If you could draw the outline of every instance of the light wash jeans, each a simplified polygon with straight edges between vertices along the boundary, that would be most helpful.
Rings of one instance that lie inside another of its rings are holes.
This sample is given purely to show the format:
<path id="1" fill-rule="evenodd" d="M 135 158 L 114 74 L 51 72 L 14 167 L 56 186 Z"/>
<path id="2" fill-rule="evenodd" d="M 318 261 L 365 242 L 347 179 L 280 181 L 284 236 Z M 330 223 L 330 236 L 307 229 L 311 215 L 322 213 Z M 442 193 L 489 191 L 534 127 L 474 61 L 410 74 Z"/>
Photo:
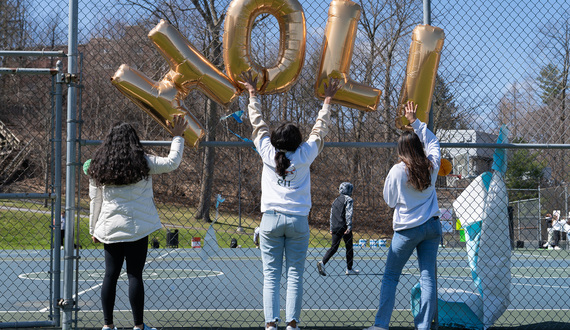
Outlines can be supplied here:
<path id="1" fill-rule="evenodd" d="M 385 271 L 381 285 L 379 309 L 375 319 L 375 326 L 381 328 L 388 329 L 392 312 L 394 308 L 396 288 L 403 268 L 416 248 L 420 273 L 421 299 L 420 310 L 414 321 L 417 330 L 425 330 L 430 329 L 430 325 L 434 316 L 437 296 L 436 287 L 436 263 L 438 247 L 442 234 L 441 224 L 438 217 L 432 217 L 425 223 L 416 227 L 395 232 L 391 244 L 388 254 Z"/>
<path id="2" fill-rule="evenodd" d="M 260 247 L 263 266 L 264 283 L 263 290 L 263 299 L 265 322 L 280 322 L 280 283 L 283 265 L 283 258 L 284 252 L 286 259 L 287 288 L 286 305 L 286 322 L 288 323 L 294 320 L 299 324 L 301 310 L 303 290 L 303 276 L 310 235 L 307 216 L 298 216 L 285 214 L 272 211 L 266 211 L 263 216 L 260 226 Z"/>

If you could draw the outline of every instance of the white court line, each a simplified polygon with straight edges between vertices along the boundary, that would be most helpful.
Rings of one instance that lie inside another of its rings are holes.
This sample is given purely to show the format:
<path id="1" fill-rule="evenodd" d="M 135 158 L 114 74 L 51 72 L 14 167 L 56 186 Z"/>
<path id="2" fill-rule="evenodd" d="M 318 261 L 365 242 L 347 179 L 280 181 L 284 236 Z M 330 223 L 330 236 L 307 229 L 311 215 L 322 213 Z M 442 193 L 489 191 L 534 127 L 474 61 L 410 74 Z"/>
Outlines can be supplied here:
<path id="1" fill-rule="evenodd" d="M 80 296 L 86 293 L 94 290 L 97 289 L 102 286 L 102 283 L 100 283 L 80 292 L 79 292 L 73 297 L 75 301 L 77 301 L 79 296 Z M 150 260 L 146 262 L 145 261 L 145 265 L 149 264 L 155 260 L 158 259 L 162 259 L 167 256 L 175 250 L 174 248 L 172 251 L 168 252 Z M 39 312 L 48 312 L 50 307 L 49 307 L 39 310 Z M 119 275 L 119 277 L 126 275 L 126 272 L 124 272 Z"/>

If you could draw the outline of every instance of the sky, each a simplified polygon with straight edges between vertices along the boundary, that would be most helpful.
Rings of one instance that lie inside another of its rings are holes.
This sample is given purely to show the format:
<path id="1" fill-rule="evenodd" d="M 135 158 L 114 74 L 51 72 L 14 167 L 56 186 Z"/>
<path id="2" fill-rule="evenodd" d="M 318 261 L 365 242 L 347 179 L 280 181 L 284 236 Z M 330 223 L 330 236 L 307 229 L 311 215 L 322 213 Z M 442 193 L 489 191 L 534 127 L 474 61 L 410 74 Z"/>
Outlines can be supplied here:
<path id="1" fill-rule="evenodd" d="M 479 123 L 484 129 L 495 125 L 489 121 L 489 114 L 494 111 L 502 95 L 514 84 L 536 78 L 540 67 L 555 59 L 540 44 L 544 37 L 539 31 L 548 24 L 570 18 L 570 0 L 533 0 L 525 1 L 513 0 L 507 1 L 485 0 L 458 2 L 454 0 L 439 1 L 431 0 L 432 25 L 440 27 L 445 31 L 446 38 L 438 72 L 447 79 L 458 103 L 469 108 L 475 108 L 481 117 Z M 93 1 L 79 0 L 79 13 L 80 43 L 90 38 L 93 32 L 105 25 L 108 18 L 119 18 L 125 21 L 137 20 L 136 13 L 129 14 L 121 4 L 125 0 L 103 0 Z M 68 1 L 28 0 L 32 4 L 30 13 L 41 29 L 52 20 L 56 19 L 60 22 L 58 26 L 63 36 L 67 35 Z M 325 25 L 328 11 L 328 1 L 301 0 L 307 22 L 308 42 L 320 42 Z"/>
<path id="2" fill-rule="evenodd" d="M 483 116 L 496 108 L 500 98 L 513 84 L 536 78 L 540 67 L 556 58 L 539 44 L 545 39 L 539 31 L 548 24 L 561 21 L 570 16 L 570 2 L 565 0 L 517 1 L 467 1 L 459 5 L 451 1 L 432 1 L 432 24 L 443 28 L 446 33 L 446 38 L 439 72 L 450 77 L 464 76 L 468 80 L 455 92 L 468 104 L 482 104 L 480 112 Z"/>

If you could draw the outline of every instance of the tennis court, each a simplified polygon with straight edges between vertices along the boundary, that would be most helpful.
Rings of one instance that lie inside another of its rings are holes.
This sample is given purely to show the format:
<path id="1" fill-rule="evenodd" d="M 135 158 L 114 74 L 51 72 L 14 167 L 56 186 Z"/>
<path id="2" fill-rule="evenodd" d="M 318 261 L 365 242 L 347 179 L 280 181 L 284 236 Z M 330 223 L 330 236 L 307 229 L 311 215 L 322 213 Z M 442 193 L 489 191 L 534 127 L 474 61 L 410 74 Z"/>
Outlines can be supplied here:
<path id="1" fill-rule="evenodd" d="M 262 325 L 262 277 L 259 250 L 251 248 L 220 249 L 217 254 L 206 257 L 201 249 L 150 249 L 145 272 L 147 292 L 145 306 L 148 323 L 168 327 L 241 327 L 240 322 L 256 320 Z M 303 325 L 307 327 L 361 327 L 371 325 L 377 306 L 387 248 L 355 248 L 355 267 L 362 272 L 357 276 L 345 276 L 342 252 L 327 264 L 328 277 L 319 276 L 314 265 L 324 253 L 325 249 L 311 249 L 306 262 Z M 521 323 L 520 318 L 538 313 L 543 321 L 569 322 L 568 297 L 570 290 L 568 251 L 559 251 L 520 249 L 513 252 L 511 269 L 512 279 L 511 304 L 496 326 Z M 0 291 L 13 309 L 0 311 L 0 315 L 15 313 L 34 321 L 49 315 L 49 301 L 36 299 L 37 293 L 24 290 L 34 280 L 36 289 L 49 291 L 49 251 L 13 251 L 0 251 L 1 260 L 11 259 L 11 262 L 2 262 L 2 268 L 10 268 L 19 278 L 0 277 Z M 102 250 L 81 250 L 81 264 L 89 264 L 88 268 L 79 267 L 78 286 L 79 328 L 100 327 L 97 320 L 101 318 L 99 295 L 104 268 Z M 464 250 L 459 248 L 440 248 L 438 262 L 438 287 L 475 290 Z M 414 256 L 404 269 L 397 293 L 393 326 L 407 326 L 412 323 L 410 310 L 410 289 L 420 279 Z M 127 282 L 124 277 L 119 283 L 117 303 L 116 323 L 121 326 L 130 326 L 130 309 L 126 295 Z"/>

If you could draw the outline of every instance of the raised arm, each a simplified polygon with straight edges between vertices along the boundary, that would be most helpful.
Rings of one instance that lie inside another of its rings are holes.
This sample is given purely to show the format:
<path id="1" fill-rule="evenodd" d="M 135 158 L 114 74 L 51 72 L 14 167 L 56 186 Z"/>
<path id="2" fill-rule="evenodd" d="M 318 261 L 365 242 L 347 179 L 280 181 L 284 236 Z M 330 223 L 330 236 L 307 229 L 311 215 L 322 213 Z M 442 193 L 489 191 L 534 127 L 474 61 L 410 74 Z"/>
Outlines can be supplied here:
<path id="1" fill-rule="evenodd" d="M 252 139 L 257 146 L 259 141 L 263 136 L 269 135 L 269 130 L 268 126 L 264 121 L 262 117 L 261 110 L 261 106 L 257 97 L 257 91 L 256 89 L 258 76 L 254 78 L 251 70 L 249 70 L 241 73 L 240 78 L 242 79 L 239 83 L 243 84 L 245 88 L 249 93 L 249 97 L 248 114 L 251 124 L 253 128 L 252 135 Z"/>
<path id="2" fill-rule="evenodd" d="M 171 144 L 169 154 L 167 157 L 160 157 L 152 155 L 147 155 L 150 170 L 149 174 L 161 174 L 170 172 L 178 168 L 181 162 L 184 149 L 184 140 L 182 136 L 188 125 L 187 122 L 182 114 L 173 115 L 172 121 L 167 122 L 167 124 L 171 130 L 174 137 Z"/>
<path id="3" fill-rule="evenodd" d="M 315 141 L 318 147 L 319 152 L 323 149 L 324 137 L 328 134 L 330 121 L 330 104 L 333 97 L 341 86 L 340 80 L 335 78 L 331 78 L 328 85 L 326 82 L 324 83 L 325 91 L 325 97 L 322 108 L 319 112 L 316 122 L 309 136 L 309 141 Z"/>
<path id="4" fill-rule="evenodd" d="M 414 131 L 418 136 L 423 144 L 426 152 L 426 156 L 434 163 L 434 168 L 438 169 L 440 165 L 441 155 L 440 147 L 439 142 L 436 136 L 428 129 L 426 124 L 417 119 L 416 114 L 417 109 L 417 105 L 412 101 L 408 101 L 404 107 L 406 120 L 407 118 L 414 130 Z"/>

